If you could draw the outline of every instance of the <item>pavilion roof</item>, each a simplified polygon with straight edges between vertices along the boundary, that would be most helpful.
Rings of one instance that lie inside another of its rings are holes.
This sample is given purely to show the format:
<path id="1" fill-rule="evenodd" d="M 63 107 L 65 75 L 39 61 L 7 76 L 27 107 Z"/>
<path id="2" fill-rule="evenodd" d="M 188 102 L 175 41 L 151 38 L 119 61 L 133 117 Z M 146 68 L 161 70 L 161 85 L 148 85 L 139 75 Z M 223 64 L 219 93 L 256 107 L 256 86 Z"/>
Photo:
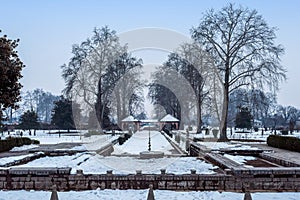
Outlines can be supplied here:
<path id="1" fill-rule="evenodd" d="M 122 122 L 137 122 L 138 120 L 133 117 L 134 116 L 129 115 L 129 116 L 123 119 Z"/>
<path id="2" fill-rule="evenodd" d="M 180 121 L 176 118 L 169 114 L 168 114 L 159 121 L 161 122 L 178 122 Z"/>

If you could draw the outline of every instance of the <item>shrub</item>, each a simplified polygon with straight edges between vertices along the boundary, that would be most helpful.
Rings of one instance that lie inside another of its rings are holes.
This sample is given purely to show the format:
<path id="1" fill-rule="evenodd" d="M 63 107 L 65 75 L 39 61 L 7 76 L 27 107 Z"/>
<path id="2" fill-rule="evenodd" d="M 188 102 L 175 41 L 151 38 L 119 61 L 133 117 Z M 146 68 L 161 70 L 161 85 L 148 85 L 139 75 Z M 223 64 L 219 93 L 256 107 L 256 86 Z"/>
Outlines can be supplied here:
<path id="1" fill-rule="evenodd" d="M 32 144 L 40 144 L 40 141 L 36 140 L 32 140 Z"/>
<path id="2" fill-rule="evenodd" d="M 219 131 L 218 129 L 212 129 L 212 132 L 214 136 L 214 138 L 217 138 Z"/>
<path id="3" fill-rule="evenodd" d="M 270 146 L 274 147 L 288 150 L 293 151 L 300 152 L 300 140 L 299 138 L 283 136 L 275 135 L 270 135 L 267 139 L 267 144 Z"/>
<path id="4" fill-rule="evenodd" d="M 284 129 L 282 130 L 281 131 L 282 135 L 288 135 L 288 130 Z"/>
<path id="5" fill-rule="evenodd" d="M 126 140 L 124 135 L 120 135 L 122 136 L 119 136 L 118 141 L 119 145 L 122 145 Z"/>
<path id="6" fill-rule="evenodd" d="M 0 152 L 3 152 L 8 151 L 17 146 L 27 145 L 34 144 L 39 144 L 39 141 L 36 140 L 34 141 L 29 138 L 25 137 L 13 138 L 15 137 L 10 137 L 5 140 L 0 140 Z"/>
<path id="7" fill-rule="evenodd" d="M 119 145 L 121 145 L 125 143 L 132 135 L 130 133 L 126 133 L 124 134 L 119 136 L 118 141 Z"/>

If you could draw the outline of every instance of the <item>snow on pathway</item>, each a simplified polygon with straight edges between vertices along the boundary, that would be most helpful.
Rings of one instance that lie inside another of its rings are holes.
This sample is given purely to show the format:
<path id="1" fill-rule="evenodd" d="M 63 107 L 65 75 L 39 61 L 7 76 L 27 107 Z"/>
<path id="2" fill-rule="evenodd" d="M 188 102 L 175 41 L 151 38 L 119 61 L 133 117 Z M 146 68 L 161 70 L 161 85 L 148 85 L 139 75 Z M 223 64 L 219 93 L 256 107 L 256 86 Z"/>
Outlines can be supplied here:
<path id="1" fill-rule="evenodd" d="M 101 190 L 96 190 L 80 191 L 58 192 L 58 196 L 60 200 L 73 200 L 77 199 L 92 200 L 113 200 L 126 199 L 130 200 L 134 199 L 139 200 L 144 200 L 147 198 L 148 190 Z M 166 200 L 164 199 L 173 200 L 190 200 L 194 199 L 211 200 L 219 200 L 224 199 L 237 200 L 241 200 L 245 197 L 243 193 L 223 192 L 222 193 L 218 192 L 206 191 L 202 192 L 194 191 L 184 192 L 180 192 L 164 190 L 154 190 L 154 195 L 156 200 Z M 20 190 L 16 191 L 0 191 L 0 200 L 26 200 L 28 199 L 33 200 L 50 199 L 51 192 L 45 191 L 29 191 Z M 284 192 L 282 193 L 251 193 L 252 199 L 255 200 L 266 200 L 270 199 L 275 200 L 300 200 L 300 193 Z"/>
<path id="2" fill-rule="evenodd" d="M 114 146 L 115 152 L 114 150 L 113 154 L 138 154 L 143 151 L 147 151 L 148 149 L 149 135 L 149 131 L 140 131 L 135 133 L 134 133 L 132 137 L 127 140 L 123 145 L 118 145 L 118 144 Z M 152 131 L 150 132 L 151 144 L 151 150 L 154 151 L 161 151 L 165 153 L 166 154 L 172 154 L 173 147 L 171 145 L 161 133 L 157 131 Z"/>
<path id="3" fill-rule="evenodd" d="M 4 165 L 15 161 L 25 159 L 23 158 L 30 157 L 35 155 L 37 154 L 28 154 L 24 155 L 16 156 L 4 157 L 0 158 L 0 165 Z"/>

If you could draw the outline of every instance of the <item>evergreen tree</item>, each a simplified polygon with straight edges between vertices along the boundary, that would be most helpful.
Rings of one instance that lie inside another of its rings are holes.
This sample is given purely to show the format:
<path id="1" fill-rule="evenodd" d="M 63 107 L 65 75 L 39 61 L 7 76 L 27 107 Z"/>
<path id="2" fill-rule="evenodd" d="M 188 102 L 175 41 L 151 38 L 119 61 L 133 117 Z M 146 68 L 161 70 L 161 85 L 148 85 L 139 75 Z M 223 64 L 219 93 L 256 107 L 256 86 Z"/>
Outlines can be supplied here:
<path id="1" fill-rule="evenodd" d="M 24 113 L 23 114 L 20 119 L 21 123 L 20 124 L 20 128 L 24 130 L 37 129 L 39 127 L 38 116 L 35 111 L 31 110 L 29 110 Z"/>
<path id="2" fill-rule="evenodd" d="M 11 108 L 16 109 L 17 107 L 16 103 L 20 100 L 20 90 L 22 86 L 19 82 L 19 80 L 22 76 L 21 71 L 25 66 L 19 58 L 16 50 L 15 49 L 18 45 L 19 40 L 14 40 L 8 39 L 6 35 L 2 36 L 4 37 L 0 37 L 0 126 L 2 121 L 3 117 L 2 111 L 7 108 Z"/>
<path id="3" fill-rule="evenodd" d="M 237 113 L 235 122 L 236 124 L 236 128 L 243 128 L 243 129 L 245 128 L 250 129 L 252 126 L 252 120 L 253 118 L 251 114 L 249 109 L 246 107 L 241 107 L 239 112 Z"/>
<path id="4" fill-rule="evenodd" d="M 76 112 L 73 113 L 72 110 L 72 101 L 69 100 L 63 97 L 61 97 L 61 99 L 55 102 L 55 105 L 53 111 L 52 119 L 51 123 L 57 127 L 57 128 L 66 130 L 75 129 L 75 124 L 74 119 L 75 121 L 78 113 L 75 113 L 80 110 L 75 108 Z M 76 108 L 78 107 L 79 108 L 79 105 L 76 104 L 75 106 Z M 74 117 L 73 115 L 74 113 Z"/>

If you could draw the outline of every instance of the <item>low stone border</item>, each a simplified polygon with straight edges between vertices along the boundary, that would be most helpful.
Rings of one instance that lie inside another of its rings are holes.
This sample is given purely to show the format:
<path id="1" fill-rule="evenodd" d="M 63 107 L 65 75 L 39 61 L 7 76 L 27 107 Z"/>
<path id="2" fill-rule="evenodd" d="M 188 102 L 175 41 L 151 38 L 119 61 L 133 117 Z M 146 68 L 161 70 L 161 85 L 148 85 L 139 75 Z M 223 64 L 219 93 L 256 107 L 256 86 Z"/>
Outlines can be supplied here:
<path id="1" fill-rule="evenodd" d="M 115 174 L 111 170 L 107 171 L 107 174 L 84 174 L 82 170 L 78 170 L 76 174 L 70 174 L 71 168 L 13 168 L 6 170 L 0 170 L 0 189 L 15 190 L 51 190 L 54 184 L 56 186 L 58 191 L 66 191 L 73 190 L 77 191 L 81 190 L 106 189 L 147 189 L 151 183 L 154 189 L 175 190 L 216 191 L 229 191 L 233 192 L 254 191 L 252 192 L 261 191 L 300 191 L 300 179 L 298 176 L 294 177 L 242 177 L 223 174 L 214 174 L 210 175 L 198 174 L 194 170 L 189 174 L 176 175 L 167 173 L 166 171 L 162 169 L 160 174 L 144 174 L 139 169 L 136 174 L 121 175 Z"/>

